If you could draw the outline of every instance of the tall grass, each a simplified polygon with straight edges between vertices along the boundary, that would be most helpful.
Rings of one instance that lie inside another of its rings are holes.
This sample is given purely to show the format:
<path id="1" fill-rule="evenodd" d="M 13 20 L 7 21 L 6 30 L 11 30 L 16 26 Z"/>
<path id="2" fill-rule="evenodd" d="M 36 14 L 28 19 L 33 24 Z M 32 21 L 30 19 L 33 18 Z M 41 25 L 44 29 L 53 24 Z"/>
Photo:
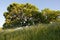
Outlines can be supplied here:
<path id="1" fill-rule="evenodd" d="M 60 40 L 60 23 L 54 23 L 52 24 L 42 24 L 34 25 L 30 27 L 23 27 L 23 29 L 21 29 L 13 31 L 12 30 L 10 31 L 5 31 L 0 33 L 0 40 Z M 11 31 L 12 31 L 12 32 L 11 33 Z"/>
<path id="2" fill-rule="evenodd" d="M 2 31 L 2 28 L 0 28 L 0 31 Z"/>

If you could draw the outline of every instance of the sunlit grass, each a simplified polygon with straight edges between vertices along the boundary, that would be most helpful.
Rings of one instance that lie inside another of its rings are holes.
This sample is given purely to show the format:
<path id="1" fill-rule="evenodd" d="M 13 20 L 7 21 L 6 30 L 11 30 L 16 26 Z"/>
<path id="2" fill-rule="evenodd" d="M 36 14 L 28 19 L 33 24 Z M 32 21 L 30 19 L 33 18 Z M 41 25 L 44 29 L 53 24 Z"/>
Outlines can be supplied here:
<path id="1" fill-rule="evenodd" d="M 0 31 L 2 31 L 2 28 L 0 28 Z"/>
<path id="2" fill-rule="evenodd" d="M 17 29 L 17 30 L 13 29 L 11 30 L 11 29 L 9 29 L 10 31 L 5 31 L 0 33 L 0 40 L 60 40 L 60 23 L 53 23 L 53 24 L 38 24 L 38 25 L 33 25 L 34 26 L 24 27 L 22 29 Z M 15 31 L 12 31 L 12 30 L 15 30 Z M 11 32 L 12 31 L 12 32 Z"/>

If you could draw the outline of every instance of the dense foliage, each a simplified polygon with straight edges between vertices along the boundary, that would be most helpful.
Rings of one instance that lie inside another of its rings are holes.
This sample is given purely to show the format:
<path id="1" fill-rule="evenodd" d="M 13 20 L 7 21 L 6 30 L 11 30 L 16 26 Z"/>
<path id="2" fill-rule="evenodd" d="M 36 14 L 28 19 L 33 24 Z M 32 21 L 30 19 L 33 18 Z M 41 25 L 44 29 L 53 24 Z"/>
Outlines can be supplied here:
<path id="1" fill-rule="evenodd" d="M 13 3 L 11 4 L 7 7 L 7 12 L 4 12 L 5 22 L 3 25 L 3 28 L 13 28 L 27 26 L 28 24 L 28 26 L 37 24 L 38 23 L 50 23 L 52 21 L 56 21 L 57 17 L 60 15 L 60 11 L 56 11 L 48 9 L 49 8 L 42 10 L 40 11 L 42 12 L 39 11 L 37 7 L 33 5 L 28 3 L 24 4 Z"/>

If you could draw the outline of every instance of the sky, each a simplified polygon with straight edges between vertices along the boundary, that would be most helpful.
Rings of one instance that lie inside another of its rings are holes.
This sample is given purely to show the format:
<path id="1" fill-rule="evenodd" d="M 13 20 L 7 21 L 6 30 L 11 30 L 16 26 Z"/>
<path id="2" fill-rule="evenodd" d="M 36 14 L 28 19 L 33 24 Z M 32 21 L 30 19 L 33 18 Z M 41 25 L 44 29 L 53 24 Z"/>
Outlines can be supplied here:
<path id="1" fill-rule="evenodd" d="M 0 27 L 4 27 L 2 25 L 4 24 L 5 20 L 4 15 L 3 17 L 3 13 L 7 11 L 7 7 L 10 6 L 8 5 L 14 2 L 19 3 L 30 3 L 38 7 L 40 11 L 41 10 L 45 8 L 48 8 L 54 10 L 60 10 L 60 0 L 0 0 Z"/>

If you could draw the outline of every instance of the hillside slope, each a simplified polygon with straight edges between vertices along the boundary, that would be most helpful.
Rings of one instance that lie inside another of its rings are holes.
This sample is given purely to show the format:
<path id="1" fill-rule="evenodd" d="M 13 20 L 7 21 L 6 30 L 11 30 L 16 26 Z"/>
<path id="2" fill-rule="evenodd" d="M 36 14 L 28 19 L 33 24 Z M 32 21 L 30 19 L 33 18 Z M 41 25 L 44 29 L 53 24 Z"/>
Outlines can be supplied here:
<path id="1" fill-rule="evenodd" d="M 42 24 L 34 25 L 30 27 L 23 27 L 22 29 L 18 29 L 14 31 L 13 32 L 14 28 L 13 30 L 9 29 L 12 31 L 5 31 L 0 33 L 0 40 L 60 40 L 60 24 L 58 23 L 54 23 L 52 24 Z"/>

